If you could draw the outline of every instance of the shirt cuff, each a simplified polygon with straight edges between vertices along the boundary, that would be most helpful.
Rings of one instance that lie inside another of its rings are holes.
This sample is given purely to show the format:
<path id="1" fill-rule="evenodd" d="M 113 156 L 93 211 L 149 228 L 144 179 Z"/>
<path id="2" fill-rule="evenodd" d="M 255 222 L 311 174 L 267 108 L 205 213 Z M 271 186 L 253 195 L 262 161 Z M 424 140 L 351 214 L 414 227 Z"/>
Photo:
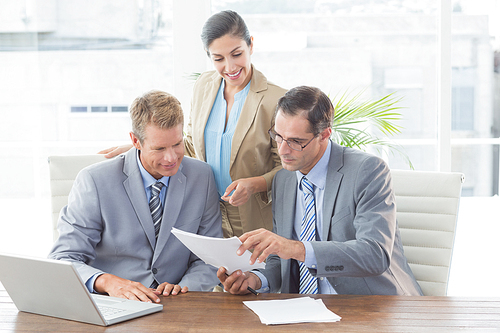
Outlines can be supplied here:
<path id="1" fill-rule="evenodd" d="M 301 242 L 304 244 L 305 250 L 305 258 L 304 263 L 308 268 L 317 269 L 317 262 L 314 250 L 311 243 L 312 242 L 306 241 Z"/>
<path id="2" fill-rule="evenodd" d="M 97 273 L 90 277 L 85 284 L 90 293 L 96 293 L 94 289 L 94 286 L 95 280 L 101 275 L 105 273 L 99 272 L 101 273 Z"/>
<path id="3" fill-rule="evenodd" d="M 267 278 L 260 272 L 256 270 L 252 270 L 251 273 L 254 273 L 261 281 L 261 288 L 257 290 L 256 291 L 256 292 L 261 293 L 269 293 L 269 287 Z"/>

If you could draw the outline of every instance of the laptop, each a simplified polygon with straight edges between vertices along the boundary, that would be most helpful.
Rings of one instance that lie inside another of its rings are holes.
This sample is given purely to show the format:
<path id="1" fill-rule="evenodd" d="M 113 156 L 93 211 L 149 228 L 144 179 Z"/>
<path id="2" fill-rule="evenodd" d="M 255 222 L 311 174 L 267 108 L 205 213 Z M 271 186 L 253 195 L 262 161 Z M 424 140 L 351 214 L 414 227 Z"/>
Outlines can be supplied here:
<path id="1" fill-rule="evenodd" d="M 71 262 L 57 260 L 25 257 L 16 255 L 0 254 L 0 281 L 18 309 L 21 311 L 99 325 L 106 326 L 163 310 L 163 305 L 94 294 L 90 294 L 84 283 Z"/>

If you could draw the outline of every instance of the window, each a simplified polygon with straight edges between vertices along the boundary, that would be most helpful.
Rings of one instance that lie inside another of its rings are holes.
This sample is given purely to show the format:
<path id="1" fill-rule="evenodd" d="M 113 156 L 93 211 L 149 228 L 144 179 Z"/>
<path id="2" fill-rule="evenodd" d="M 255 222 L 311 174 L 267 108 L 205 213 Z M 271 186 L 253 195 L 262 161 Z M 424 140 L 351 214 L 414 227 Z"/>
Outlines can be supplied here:
<path id="1" fill-rule="evenodd" d="M 0 12 L 0 112 L 2 119 L 0 169 L 5 176 L 0 178 L 0 210 L 4 213 L 0 223 L 0 251 L 46 256 L 51 244 L 47 155 L 90 154 L 108 147 L 129 141 L 130 122 L 127 112 L 132 100 L 150 89 L 159 89 L 180 95 L 192 89 L 192 79 L 179 80 L 174 72 L 179 62 L 187 61 L 185 76 L 200 70 L 193 63 L 209 64 L 202 49 L 198 30 L 187 40 L 183 30 L 174 33 L 174 19 L 200 25 L 199 12 L 211 4 L 213 12 L 232 8 L 243 16 L 254 38 L 253 63 L 269 80 L 286 88 L 301 85 L 314 85 L 333 96 L 338 92 L 366 90 L 366 98 L 376 98 L 394 91 L 402 98 L 403 132 L 394 139 L 403 146 L 417 170 L 439 170 L 440 154 L 451 154 L 452 170 L 466 173 L 460 210 L 459 232 L 456 243 L 466 243 L 467 251 L 456 247 L 453 258 L 469 258 L 473 250 L 482 249 L 481 253 L 474 255 L 476 267 L 491 267 L 490 262 L 482 262 L 483 254 L 496 251 L 483 246 L 496 243 L 496 208 L 499 204 L 500 126 L 500 4 L 496 1 L 454 0 L 292 0 L 257 1 L 253 0 L 197 0 L 193 10 L 177 10 L 186 4 L 186 0 L 96 1 L 77 0 L 69 1 L 43 0 L 33 7 L 30 1 L 4 0 Z M 439 150 L 438 133 L 443 134 L 438 125 L 439 56 L 438 17 L 451 17 L 451 23 L 443 27 L 451 33 L 451 58 L 447 64 L 451 70 L 451 110 L 442 110 L 450 116 L 452 133 L 444 133 L 444 141 L 452 143 L 447 151 Z M 384 156 L 393 168 L 408 168 L 406 162 L 398 156 Z M 455 276 L 470 273 L 469 262 L 457 268 Z M 474 270 L 474 274 L 481 274 L 483 285 L 496 276 Z M 451 10 L 441 15 L 437 6 L 449 3 Z M 478 289 L 464 287 L 459 293 L 479 293 Z M 30 208 L 20 224 L 18 212 L 26 210 L 27 204 Z M 200 60 L 194 58 L 192 48 L 200 52 Z M 27 249 L 25 244 L 38 244 L 33 248 Z M 176 39 L 183 43 L 173 48 Z"/>
<path id="2" fill-rule="evenodd" d="M 94 105 L 89 107 L 87 106 L 71 106 L 70 108 L 70 112 L 73 113 L 89 113 L 87 112 L 96 113 L 110 113 L 108 112 L 117 113 L 128 113 L 128 106 L 124 105 L 99 106 L 94 106 Z"/>
<path id="3" fill-rule="evenodd" d="M 111 108 L 111 112 L 128 112 L 128 107 L 126 106 L 112 106 Z"/>
<path id="4" fill-rule="evenodd" d="M 457 131 L 474 131 L 474 87 L 452 87 L 452 130 Z"/>
<path id="5" fill-rule="evenodd" d="M 71 112 L 78 113 L 87 112 L 87 106 L 72 106 L 71 108 Z"/>
<path id="6" fill-rule="evenodd" d="M 108 112 L 108 110 L 107 106 L 92 106 L 91 108 L 91 112 L 95 113 L 96 112 Z"/>
<path id="7" fill-rule="evenodd" d="M 0 177 L 0 208 L 2 215 L 0 222 L 0 251 L 46 256 L 52 243 L 50 234 L 51 224 L 47 157 L 53 155 L 80 154 L 93 154 L 107 147 L 130 142 L 129 133 L 131 129 L 128 107 L 136 97 L 151 89 L 173 91 L 172 58 L 172 0 L 116 1 L 105 0 L 99 1 L 74 0 L 69 2 L 52 0 L 30 1 L 4 0 L 0 12 L 0 113 L 2 118 L 0 140 L 5 148 L 0 153 L 0 170 L 4 176 Z M 18 217 L 20 211 L 26 211 L 22 218 Z M 25 235 L 21 241 L 14 235 Z"/>

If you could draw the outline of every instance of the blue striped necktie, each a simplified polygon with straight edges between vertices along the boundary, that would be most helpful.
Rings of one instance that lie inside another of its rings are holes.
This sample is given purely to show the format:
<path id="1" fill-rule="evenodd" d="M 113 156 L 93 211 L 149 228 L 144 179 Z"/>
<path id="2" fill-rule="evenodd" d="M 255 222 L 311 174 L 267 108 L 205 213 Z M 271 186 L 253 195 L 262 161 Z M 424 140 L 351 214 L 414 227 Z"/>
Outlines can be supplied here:
<path id="1" fill-rule="evenodd" d="M 161 224 L 163 209 L 160 198 L 160 192 L 164 185 L 162 182 L 157 182 L 151 186 L 151 197 L 149 203 L 149 205 L 153 221 L 155 231 L 155 235 L 156 239 L 157 239 Z"/>
<path id="2" fill-rule="evenodd" d="M 304 215 L 302 219 L 301 226 L 300 241 L 312 241 L 316 240 L 316 212 L 314 196 L 313 185 L 309 182 L 305 176 L 301 180 L 302 189 L 304 196 L 305 209 L 304 210 Z M 304 263 L 299 262 L 300 279 L 299 290 L 299 294 L 318 294 L 317 278 L 313 277 Z"/>

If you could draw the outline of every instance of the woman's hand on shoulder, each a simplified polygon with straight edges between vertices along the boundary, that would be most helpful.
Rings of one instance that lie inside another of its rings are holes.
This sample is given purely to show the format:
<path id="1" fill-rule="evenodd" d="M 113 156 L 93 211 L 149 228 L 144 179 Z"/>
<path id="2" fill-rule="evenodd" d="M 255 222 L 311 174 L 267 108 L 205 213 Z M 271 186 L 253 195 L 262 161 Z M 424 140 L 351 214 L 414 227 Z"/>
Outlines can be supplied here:
<path id="1" fill-rule="evenodd" d="M 98 152 L 98 154 L 105 154 L 106 159 L 107 158 L 111 158 L 116 156 L 122 153 L 126 152 L 132 148 L 132 144 L 124 144 L 126 145 L 117 146 L 108 148 Z"/>

